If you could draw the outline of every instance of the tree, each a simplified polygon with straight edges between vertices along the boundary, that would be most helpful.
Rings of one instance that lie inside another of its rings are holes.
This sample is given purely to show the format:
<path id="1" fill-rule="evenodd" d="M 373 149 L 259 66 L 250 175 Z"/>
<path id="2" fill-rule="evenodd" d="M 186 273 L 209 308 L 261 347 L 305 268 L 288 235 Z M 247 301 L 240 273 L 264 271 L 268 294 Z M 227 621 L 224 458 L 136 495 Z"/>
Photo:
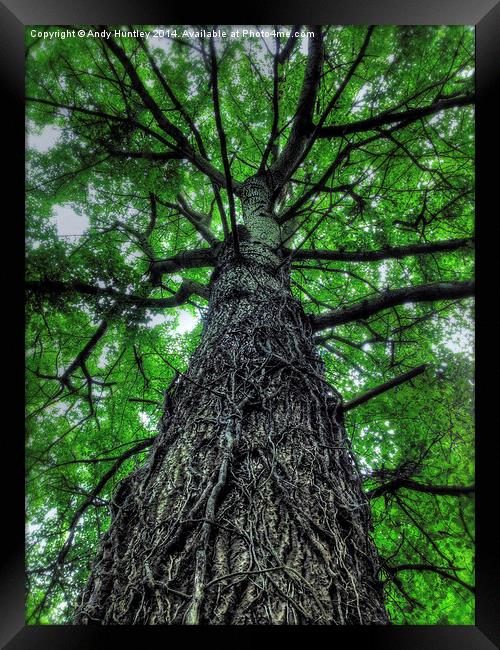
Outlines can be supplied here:
<path id="1" fill-rule="evenodd" d="M 256 34 L 214 34 L 215 29 L 98 26 L 81 38 L 62 38 L 63 28 L 50 28 L 50 40 L 29 27 L 27 37 L 28 161 L 27 216 L 28 543 L 29 621 L 92 624 L 358 624 L 472 622 L 473 556 L 471 370 L 473 207 L 473 31 L 463 27 L 275 27 Z M 87 222 L 80 239 L 61 229 L 71 219 Z"/>

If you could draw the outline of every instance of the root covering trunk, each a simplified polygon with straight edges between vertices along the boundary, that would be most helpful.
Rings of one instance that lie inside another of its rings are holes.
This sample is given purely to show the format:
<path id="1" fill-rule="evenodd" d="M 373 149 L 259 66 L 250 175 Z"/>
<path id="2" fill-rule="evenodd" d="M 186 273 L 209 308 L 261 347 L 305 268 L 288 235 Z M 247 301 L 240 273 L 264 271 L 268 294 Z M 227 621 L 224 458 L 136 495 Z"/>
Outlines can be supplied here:
<path id="1" fill-rule="evenodd" d="M 235 259 L 230 243 L 221 249 L 212 281 L 209 308 L 202 339 L 186 373 L 169 388 L 158 436 L 145 465 L 122 481 L 115 495 L 110 529 L 104 536 L 74 622 L 82 624 L 387 624 L 381 583 L 377 580 L 378 558 L 370 537 L 370 511 L 342 423 L 340 395 L 326 383 L 321 360 L 314 348 L 310 326 L 300 304 L 290 295 L 288 267 L 261 238 L 248 236 L 240 236 L 241 257 Z M 265 220 L 257 228 L 266 232 Z"/>

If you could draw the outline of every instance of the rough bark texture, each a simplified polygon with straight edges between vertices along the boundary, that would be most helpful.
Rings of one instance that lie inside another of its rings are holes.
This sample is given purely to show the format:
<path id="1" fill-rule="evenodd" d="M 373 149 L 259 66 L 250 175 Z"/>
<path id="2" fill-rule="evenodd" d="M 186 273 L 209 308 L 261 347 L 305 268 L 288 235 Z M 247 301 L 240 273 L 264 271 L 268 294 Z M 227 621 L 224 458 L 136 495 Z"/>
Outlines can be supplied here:
<path id="1" fill-rule="evenodd" d="M 251 180 L 241 191 L 245 227 L 240 230 L 240 258 L 235 258 L 230 241 L 221 249 L 212 279 L 209 308 L 202 339 L 188 369 L 168 390 L 158 437 L 145 465 L 122 481 L 114 497 L 112 523 L 104 537 L 75 619 L 77 624 L 387 624 L 381 583 L 377 580 L 378 558 L 370 537 L 370 511 L 343 426 L 339 394 L 326 383 L 321 360 L 315 351 L 310 324 L 300 305 L 290 294 L 289 268 L 274 251 L 281 235 L 272 214 L 270 194 L 258 178 Z"/>

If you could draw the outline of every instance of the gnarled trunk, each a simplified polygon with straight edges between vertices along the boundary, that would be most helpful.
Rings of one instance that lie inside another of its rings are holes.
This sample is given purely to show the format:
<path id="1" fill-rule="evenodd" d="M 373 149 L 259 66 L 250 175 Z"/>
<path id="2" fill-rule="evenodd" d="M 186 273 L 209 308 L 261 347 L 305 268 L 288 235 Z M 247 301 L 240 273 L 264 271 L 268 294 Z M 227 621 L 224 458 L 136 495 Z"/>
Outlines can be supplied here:
<path id="1" fill-rule="evenodd" d="M 230 241 L 221 248 L 211 283 L 209 308 L 202 338 L 187 371 L 169 390 L 159 433 L 145 465 L 122 481 L 114 497 L 112 523 L 103 540 L 74 622 L 82 624 L 387 624 L 381 584 L 377 579 L 378 557 L 369 536 L 370 512 L 344 430 L 338 394 L 326 383 L 321 361 L 315 350 L 307 317 L 290 292 L 288 266 L 274 251 L 279 243 L 279 227 L 272 215 L 270 192 L 260 178 L 249 180 L 241 192 L 245 228 L 240 230 L 240 258 L 235 258 Z"/>

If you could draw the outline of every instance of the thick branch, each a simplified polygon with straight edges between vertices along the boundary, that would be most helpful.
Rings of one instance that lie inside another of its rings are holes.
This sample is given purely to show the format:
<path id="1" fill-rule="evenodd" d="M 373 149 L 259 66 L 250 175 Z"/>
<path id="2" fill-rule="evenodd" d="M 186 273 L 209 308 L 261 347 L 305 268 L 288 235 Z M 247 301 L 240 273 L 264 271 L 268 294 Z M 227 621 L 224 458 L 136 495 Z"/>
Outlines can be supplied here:
<path id="1" fill-rule="evenodd" d="M 26 288 L 36 294 L 62 294 L 75 293 L 97 297 L 106 296 L 114 298 L 120 303 L 150 309 L 160 309 L 178 306 L 186 302 L 194 294 L 207 298 L 209 289 L 204 285 L 191 280 L 185 279 L 175 294 L 168 298 L 152 298 L 131 294 L 122 293 L 110 287 L 103 288 L 78 281 L 66 282 L 50 280 L 32 281 L 26 281 Z"/>
<path id="2" fill-rule="evenodd" d="M 317 316 L 312 317 L 312 327 L 315 332 L 329 327 L 333 327 L 354 321 L 366 319 L 378 312 L 393 307 L 407 303 L 416 302 L 425 302 L 452 299 L 458 299 L 473 296 L 475 287 L 474 281 L 456 281 L 452 282 L 440 282 L 386 291 L 375 297 L 362 301 L 344 309 L 337 310 Z"/>
<path id="3" fill-rule="evenodd" d="M 194 137 L 202 157 L 209 160 L 209 158 L 201 135 L 194 121 L 174 92 L 172 88 L 158 67 L 146 44 L 142 38 L 138 37 L 138 41 L 145 53 L 160 83 L 172 102 L 177 111 L 180 113 Z M 221 219 L 225 238 L 228 234 L 228 230 L 227 221 L 221 197 L 218 183 L 217 183 L 212 176 L 211 181 Z"/>
<path id="4" fill-rule="evenodd" d="M 148 258 L 150 260 L 154 260 L 154 252 L 148 238 L 150 236 L 141 232 L 132 226 L 124 222 L 117 220 L 105 231 L 118 229 L 132 236 L 138 245 Z"/>
<path id="5" fill-rule="evenodd" d="M 279 55 L 277 52 L 273 60 L 273 95 L 272 99 L 273 111 L 273 116 L 271 130 L 267 144 L 263 154 L 259 168 L 259 173 L 263 173 L 266 167 L 269 156 L 274 151 L 277 156 L 277 146 L 275 146 L 275 141 L 278 133 L 279 117 L 279 66 Z"/>
<path id="6" fill-rule="evenodd" d="M 310 41 L 307 64 L 302 88 L 296 112 L 287 142 L 277 161 L 272 165 L 270 169 L 276 188 L 282 187 L 293 173 L 295 164 L 300 160 L 310 134 L 315 103 L 320 80 L 324 54 L 323 41 L 321 26 L 313 26 L 314 36 Z"/>
<path id="7" fill-rule="evenodd" d="M 442 110 L 456 107 L 470 105 L 475 103 L 475 96 L 473 93 L 439 100 L 427 106 L 411 109 L 407 111 L 391 113 L 387 111 L 377 116 L 356 122 L 345 124 L 334 125 L 321 128 L 318 132 L 317 137 L 322 138 L 341 137 L 349 134 L 362 132 L 371 130 L 375 130 L 383 126 L 400 122 L 410 123 L 434 114 Z"/>
<path id="8" fill-rule="evenodd" d="M 364 57 L 372 36 L 374 28 L 374 26 L 369 26 L 365 38 L 356 58 L 351 65 L 345 77 L 330 100 L 319 121 L 313 130 L 306 147 L 302 155 L 301 160 L 305 159 L 312 147 L 322 129 L 325 122 L 331 112 L 336 106 L 340 98 Z"/>
<path id="9" fill-rule="evenodd" d="M 84 367 L 88 358 L 108 329 L 108 320 L 102 320 L 94 334 L 68 367 L 60 378 L 61 383 L 69 387 L 70 387 L 70 378 L 74 371 L 79 367 Z"/>
<path id="10" fill-rule="evenodd" d="M 379 250 L 365 251 L 326 250 L 318 249 L 303 249 L 295 250 L 288 249 L 284 252 L 293 257 L 294 261 L 303 260 L 321 260 L 355 262 L 368 262 L 389 259 L 401 259 L 408 256 L 414 255 L 429 254 L 454 251 L 455 250 L 472 246 L 474 242 L 474 237 L 415 244 L 398 247 L 385 247 Z"/>
<path id="11" fill-rule="evenodd" d="M 215 265 L 215 253 L 213 248 L 203 248 L 179 253 L 172 257 L 161 260 L 155 260 L 151 263 L 150 272 L 156 279 L 165 273 L 173 273 L 183 269 L 192 268 L 211 267 Z"/>
<path id="12" fill-rule="evenodd" d="M 297 37 L 295 34 L 299 32 L 300 28 L 300 25 L 293 25 L 290 36 L 287 41 L 284 47 L 281 51 L 277 56 L 277 62 L 282 65 L 287 61 L 291 54 L 297 42 Z"/>
<path id="13" fill-rule="evenodd" d="M 233 185 L 227 149 L 227 141 L 222 122 L 218 82 L 218 69 L 215 48 L 213 38 L 210 38 L 210 62 L 212 94 L 214 109 L 215 120 L 220 143 L 221 155 L 223 163 L 230 214 L 230 220 L 234 250 L 237 257 L 239 256 L 239 242 L 238 233 L 236 225 L 236 218 Z"/>
<path id="14" fill-rule="evenodd" d="M 302 133 L 302 141 L 298 140 L 293 144 L 295 151 L 295 157 L 291 164 L 293 165 L 288 171 L 287 178 L 291 177 L 296 169 L 298 168 L 308 155 L 315 142 L 322 127 L 328 116 L 335 106 L 365 55 L 367 49 L 373 32 L 374 26 L 369 26 L 366 35 L 360 50 L 356 58 L 352 64 L 348 72 L 331 99 L 316 125 L 312 125 L 312 111 L 308 121 L 303 123 L 302 128 L 310 132 L 308 133 Z M 320 66 L 320 73 L 322 66 L 322 60 Z M 318 87 L 320 82 L 317 82 Z"/>
<path id="15" fill-rule="evenodd" d="M 452 485 L 448 486 L 444 485 L 440 486 L 423 484 L 407 478 L 396 478 L 388 482 L 370 490 L 366 493 L 369 499 L 373 499 L 385 494 L 394 492 L 402 488 L 429 494 L 448 496 L 456 496 L 469 495 L 475 493 L 475 486 L 454 486 Z"/>
<path id="16" fill-rule="evenodd" d="M 454 575 L 441 568 L 426 564 L 402 564 L 400 565 L 391 567 L 387 566 L 384 566 L 384 570 L 391 575 L 395 574 L 402 571 L 424 571 L 433 572 L 447 579 L 454 581 L 471 592 L 475 594 L 475 588 Z"/>
<path id="17" fill-rule="evenodd" d="M 423 364 L 386 382 L 348 401 L 343 404 L 343 411 L 346 412 L 364 403 L 381 394 L 410 380 L 423 373 L 427 369 L 427 364 Z"/>
<path id="18" fill-rule="evenodd" d="M 220 243 L 216 236 L 213 234 L 208 225 L 208 218 L 201 213 L 196 211 L 188 205 L 184 197 L 180 193 L 177 197 L 179 203 L 178 207 L 173 204 L 167 204 L 169 207 L 178 208 L 181 212 L 190 222 L 199 233 L 212 247 Z"/>

